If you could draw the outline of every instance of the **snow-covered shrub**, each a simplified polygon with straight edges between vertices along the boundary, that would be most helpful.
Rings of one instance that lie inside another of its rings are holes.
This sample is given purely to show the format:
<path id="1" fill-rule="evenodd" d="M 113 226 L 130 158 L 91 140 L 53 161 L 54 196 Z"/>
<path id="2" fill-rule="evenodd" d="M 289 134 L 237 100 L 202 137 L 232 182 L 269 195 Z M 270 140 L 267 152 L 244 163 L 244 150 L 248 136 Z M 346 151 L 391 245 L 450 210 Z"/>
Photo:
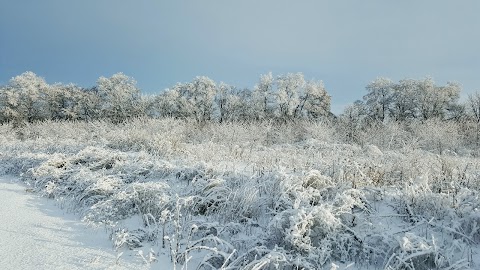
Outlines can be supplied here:
<path id="1" fill-rule="evenodd" d="M 146 241 L 147 237 L 144 230 L 140 229 L 131 232 L 126 229 L 120 229 L 115 232 L 111 236 L 115 250 L 118 250 L 125 247 L 131 249 L 142 247 L 142 242 Z"/>
<path id="2" fill-rule="evenodd" d="M 327 176 L 323 175 L 317 170 L 313 170 L 309 172 L 308 173 L 303 180 L 302 186 L 305 188 L 311 187 L 315 189 L 322 190 L 335 186 L 331 178 Z"/>
<path id="3" fill-rule="evenodd" d="M 405 233 L 403 237 L 398 237 L 398 246 L 394 248 L 392 253 L 384 265 L 385 269 L 391 270 L 402 269 L 441 269 L 449 266 L 444 256 L 440 253 L 435 244 L 435 240 L 428 240 L 411 233 Z"/>
<path id="4" fill-rule="evenodd" d="M 422 148 L 441 154 L 446 150 L 450 150 L 455 151 L 461 142 L 461 138 L 459 133 L 458 126 L 455 122 L 451 121 L 443 121 L 439 119 L 429 119 L 422 123 L 418 123 L 413 126 L 413 132 L 415 136 L 419 139 L 419 143 Z"/>
<path id="5" fill-rule="evenodd" d="M 452 207 L 452 202 L 448 195 L 443 193 L 436 193 L 432 192 L 425 179 L 420 177 L 415 179 L 416 183 L 406 184 L 404 189 L 399 199 L 399 204 L 400 213 L 403 213 L 407 215 L 409 219 L 418 221 L 420 219 L 424 219 L 429 220 L 433 218 L 436 219 L 450 219 L 454 213 Z"/>
<path id="6" fill-rule="evenodd" d="M 116 221 L 128 218 L 139 212 L 135 207 L 134 202 L 134 198 L 129 194 L 125 191 L 121 191 L 114 194 L 108 199 L 99 201 L 86 210 L 84 220 L 90 223 L 101 224 L 110 225 L 108 226 L 114 225 Z"/>
<path id="7" fill-rule="evenodd" d="M 294 203 L 291 192 L 295 187 L 295 185 L 291 185 L 293 180 L 297 178 L 288 179 L 285 175 L 274 173 L 269 173 L 261 176 L 256 179 L 261 194 L 264 200 L 266 208 L 273 213 L 278 213 L 288 209 L 292 208 Z"/>
<path id="8" fill-rule="evenodd" d="M 145 151 L 152 154 L 164 156 L 169 156 L 174 154 L 178 151 L 182 151 L 182 145 L 186 138 L 185 131 L 187 124 L 180 121 L 175 121 L 169 118 L 156 120 L 145 118 L 137 118 L 139 119 L 134 119 L 130 122 L 121 124 L 115 126 L 116 132 L 107 133 L 105 137 L 108 141 L 108 146 L 111 148 L 123 151 Z"/>
<path id="9" fill-rule="evenodd" d="M 362 193 L 357 190 L 350 189 L 336 195 L 333 201 L 311 206 L 301 205 L 296 208 L 286 210 L 276 215 L 269 225 L 270 237 L 271 243 L 304 255 L 311 262 L 315 265 L 322 266 L 329 261 L 335 260 L 344 261 L 354 261 L 358 259 L 375 259 L 380 256 L 375 250 L 363 245 L 363 241 L 351 227 L 357 226 L 361 221 L 356 220 L 359 210 L 363 212 L 366 211 L 365 199 Z"/>
<path id="10" fill-rule="evenodd" d="M 194 197 L 194 211 L 199 214 L 206 215 L 214 213 L 224 206 L 227 201 L 227 199 L 229 192 L 228 188 L 225 186 L 225 182 L 223 179 L 215 178 L 213 179 L 200 179 L 194 183 L 195 190 Z"/>
<path id="11" fill-rule="evenodd" d="M 376 123 L 371 126 L 365 128 L 361 135 L 361 139 L 364 144 L 369 144 L 374 145 L 382 149 L 386 149 L 390 150 L 397 149 L 402 149 L 412 141 L 412 134 L 406 130 L 403 124 L 398 122 L 389 122 L 387 123 Z"/>
<path id="12" fill-rule="evenodd" d="M 235 248 L 231 244 L 226 241 L 219 238 L 213 235 L 209 235 L 205 237 L 195 241 L 190 242 L 182 253 L 178 255 L 176 259 L 183 264 L 185 264 L 189 257 L 189 254 L 196 252 L 206 252 L 206 254 L 201 262 L 197 266 L 198 269 L 222 269 L 230 263 L 234 257 L 233 257 L 236 252 Z"/>
<path id="13" fill-rule="evenodd" d="M 237 188 L 231 187 L 226 197 L 226 201 L 229 203 L 223 205 L 220 211 L 220 220 L 228 221 L 232 221 L 245 222 L 249 220 L 255 220 L 261 217 L 264 212 L 264 201 L 260 196 L 258 188 L 255 186 L 255 182 L 250 180 L 249 183 L 243 183 Z"/>
<path id="14" fill-rule="evenodd" d="M 49 159 L 38 166 L 34 168 L 29 169 L 23 176 L 30 184 L 32 184 L 37 191 L 45 192 L 47 196 L 51 198 L 55 198 L 56 196 L 67 195 L 71 189 L 76 188 L 74 185 L 69 187 L 60 182 L 64 181 L 70 174 L 66 167 L 68 167 L 66 155 L 61 154 L 50 155 Z"/>
<path id="15" fill-rule="evenodd" d="M 76 195 L 76 203 L 85 207 L 90 207 L 103 200 L 108 199 L 121 189 L 124 183 L 120 178 L 110 175 L 99 176 L 95 174 L 88 170 L 82 168 L 75 174 L 70 177 L 69 180 L 75 183 L 79 183 L 83 182 L 86 186 L 83 191 Z"/>
<path id="16" fill-rule="evenodd" d="M 128 158 L 125 154 L 118 151 L 105 150 L 101 148 L 95 147 L 87 147 L 78 153 L 72 161 L 73 164 L 86 166 L 93 171 L 104 169 L 109 170 L 113 168 L 118 163 L 123 163 Z"/>
<path id="17" fill-rule="evenodd" d="M 105 223 L 106 225 L 110 225 L 117 221 L 130 217 L 136 214 L 142 215 L 149 214 L 158 219 L 161 217 L 163 211 L 172 203 L 169 191 L 169 187 L 167 184 L 159 182 L 151 182 L 147 183 L 133 183 L 127 185 L 107 198 L 93 205 L 86 211 L 85 220 L 96 223 Z"/>
<path id="18" fill-rule="evenodd" d="M 288 251 L 280 247 L 275 247 L 271 249 L 264 246 L 260 246 L 251 249 L 237 257 L 237 258 L 227 265 L 228 267 L 234 269 L 244 269 L 248 270 L 265 269 L 269 270 L 278 269 L 315 269 L 310 263 L 300 260 L 303 258 L 293 259 L 292 257 L 288 252 Z"/>
<path id="19" fill-rule="evenodd" d="M 163 182 L 147 182 L 143 183 L 134 183 L 127 185 L 126 192 L 132 196 L 134 200 L 135 207 L 139 212 L 141 214 L 150 214 L 156 217 L 161 216 L 161 212 L 171 203 L 170 186 Z"/>
<path id="20" fill-rule="evenodd" d="M 478 191 L 473 191 L 465 188 L 461 188 L 456 195 L 455 194 L 453 207 L 459 219 L 453 221 L 453 225 L 452 227 L 455 231 L 462 232 L 462 237 L 468 239 L 468 241 L 475 243 L 480 243 L 480 195 Z"/>

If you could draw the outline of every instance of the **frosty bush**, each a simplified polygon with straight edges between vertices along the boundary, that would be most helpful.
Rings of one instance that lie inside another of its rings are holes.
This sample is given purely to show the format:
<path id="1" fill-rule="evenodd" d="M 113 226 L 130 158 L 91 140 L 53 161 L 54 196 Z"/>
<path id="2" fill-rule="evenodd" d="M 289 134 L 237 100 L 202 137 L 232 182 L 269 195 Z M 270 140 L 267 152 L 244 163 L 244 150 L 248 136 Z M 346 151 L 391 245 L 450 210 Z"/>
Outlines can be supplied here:
<path id="1" fill-rule="evenodd" d="M 332 199 L 324 201 L 320 204 L 316 205 L 304 205 L 299 201 L 293 209 L 289 209 L 281 212 L 275 216 L 269 226 L 271 241 L 276 244 L 283 247 L 287 250 L 292 250 L 304 255 L 313 265 L 323 265 L 331 260 L 350 261 L 359 259 L 366 260 L 371 260 L 376 259 L 381 256 L 376 249 L 364 244 L 364 240 L 351 228 L 355 227 L 364 222 L 363 218 L 361 213 L 367 213 L 366 201 L 365 197 L 362 193 L 355 190 L 347 189 L 340 193 Z"/>
<path id="2" fill-rule="evenodd" d="M 419 140 L 421 146 L 428 150 L 432 150 L 440 154 L 447 150 L 456 151 L 459 145 L 461 140 L 458 128 L 458 125 L 454 122 L 446 122 L 439 119 L 430 119 L 424 122 L 414 125 L 413 130 L 414 133 Z"/>
<path id="3" fill-rule="evenodd" d="M 319 171 L 315 170 L 311 170 L 307 175 L 303 181 L 302 186 L 305 188 L 311 187 L 315 189 L 322 190 L 334 186 L 334 184 L 331 178 L 327 176 L 322 175 Z"/>
<path id="4" fill-rule="evenodd" d="M 170 202 L 170 197 L 168 193 L 168 185 L 161 183 L 132 183 L 125 186 L 120 190 L 116 192 L 109 197 L 92 205 L 86 213 L 85 218 L 87 221 L 105 223 L 108 225 L 112 222 L 128 218 L 136 214 L 141 215 L 149 214 L 155 217 L 160 217 L 163 210 L 165 210 Z"/>
<path id="5" fill-rule="evenodd" d="M 398 249 L 397 247 L 386 263 L 385 268 L 388 269 L 425 269 L 440 268 L 448 266 L 443 257 L 436 249 L 434 242 L 430 242 L 415 235 L 416 234 L 407 233 L 402 238 L 398 239 Z"/>

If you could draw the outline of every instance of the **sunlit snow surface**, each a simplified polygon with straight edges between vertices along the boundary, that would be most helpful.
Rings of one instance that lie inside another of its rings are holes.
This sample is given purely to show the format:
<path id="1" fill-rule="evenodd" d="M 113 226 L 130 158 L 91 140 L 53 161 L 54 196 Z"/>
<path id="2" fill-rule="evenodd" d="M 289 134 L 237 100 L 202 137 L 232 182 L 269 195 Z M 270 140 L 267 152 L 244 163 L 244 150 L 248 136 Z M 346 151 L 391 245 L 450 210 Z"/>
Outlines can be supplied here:
<path id="1" fill-rule="evenodd" d="M 54 201 L 29 193 L 25 186 L 15 181 L 15 179 L 1 176 L 0 181 L 0 269 L 146 269 L 150 267 L 141 262 L 141 258 L 133 255 L 123 255 L 117 260 L 118 254 L 114 250 L 106 232 L 100 229 L 96 230 L 87 227 L 79 221 L 77 216 L 66 213 L 53 203 Z"/>

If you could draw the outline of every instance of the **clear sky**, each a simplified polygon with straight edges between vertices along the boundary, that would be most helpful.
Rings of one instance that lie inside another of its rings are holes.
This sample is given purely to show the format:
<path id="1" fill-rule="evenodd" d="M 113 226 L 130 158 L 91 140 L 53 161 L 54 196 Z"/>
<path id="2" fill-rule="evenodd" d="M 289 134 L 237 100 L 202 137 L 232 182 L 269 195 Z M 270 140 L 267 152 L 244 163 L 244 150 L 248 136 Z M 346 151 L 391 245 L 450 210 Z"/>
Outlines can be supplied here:
<path id="1" fill-rule="evenodd" d="M 26 71 L 33 71 L 50 82 L 76 83 L 86 87 L 94 85 L 98 77 L 122 72 L 135 78 L 144 93 L 156 93 L 179 82 L 191 81 L 195 76 L 202 75 L 240 87 L 253 87 L 261 74 L 271 71 L 275 74 L 290 72 L 303 72 L 307 79 L 323 80 L 332 98 L 332 110 L 338 114 L 345 105 L 361 98 L 365 93 L 364 86 L 378 76 L 385 76 L 394 80 L 432 76 L 440 85 L 450 81 L 460 82 L 464 86 L 463 95 L 480 90 L 480 1 L 476 0 L 362 0 L 237 0 L 43 0 L 0 0 L 0 84 L 6 84 L 10 78 Z"/>

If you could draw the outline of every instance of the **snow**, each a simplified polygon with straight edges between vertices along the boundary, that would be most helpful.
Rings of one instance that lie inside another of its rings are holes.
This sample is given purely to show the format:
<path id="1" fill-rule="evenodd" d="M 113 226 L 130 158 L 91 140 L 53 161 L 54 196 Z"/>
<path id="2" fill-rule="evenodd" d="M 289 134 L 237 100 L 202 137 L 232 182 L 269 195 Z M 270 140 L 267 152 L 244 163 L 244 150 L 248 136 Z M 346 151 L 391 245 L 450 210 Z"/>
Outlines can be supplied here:
<path id="1" fill-rule="evenodd" d="M 16 178 L 8 177 L 0 177 L 0 215 L 2 219 L 0 223 L 0 264 L 2 269 L 132 269 L 148 269 L 138 258 L 121 256 L 117 262 L 117 255 L 105 231 L 86 227 L 75 215 L 66 213 L 53 203 L 55 202 L 31 193 L 21 184 L 16 182 Z"/>
<path id="2" fill-rule="evenodd" d="M 42 268 L 162 269 L 217 269 L 223 266 L 233 270 L 267 267 L 318 269 L 402 269 L 407 264 L 415 264 L 415 269 L 446 268 L 457 270 L 479 268 L 480 185 L 480 159 L 470 156 L 438 154 L 420 149 L 403 148 L 391 149 L 373 144 L 358 145 L 326 140 L 307 131 L 301 137 L 293 126 L 280 126 L 268 131 L 259 125 L 213 124 L 199 128 L 184 122 L 166 119 L 140 121 L 117 125 L 100 122 L 55 122 L 31 124 L 23 129 L 25 137 L 15 138 L 8 126 L 0 126 L 0 175 L 16 175 L 2 181 L 1 191 L 2 209 L 0 213 L 6 221 L 1 230 L 0 240 L 4 257 L 0 263 L 8 268 Z M 305 130 L 314 130 L 316 125 L 305 124 Z M 93 225 L 101 229 L 86 228 Z"/>

